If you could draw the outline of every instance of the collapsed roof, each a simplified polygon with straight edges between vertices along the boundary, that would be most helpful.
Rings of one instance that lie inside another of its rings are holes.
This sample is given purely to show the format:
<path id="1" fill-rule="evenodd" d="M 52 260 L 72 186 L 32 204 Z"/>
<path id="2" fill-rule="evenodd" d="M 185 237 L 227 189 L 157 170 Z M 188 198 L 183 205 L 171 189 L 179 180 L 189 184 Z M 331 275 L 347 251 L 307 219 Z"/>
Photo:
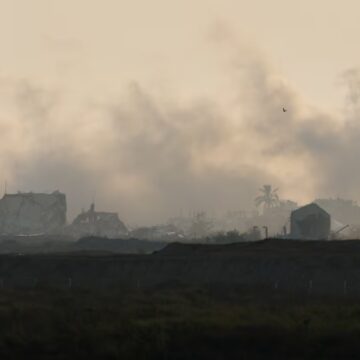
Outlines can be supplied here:
<path id="1" fill-rule="evenodd" d="M 92 235 L 103 236 L 107 237 L 112 238 L 127 234 L 128 231 L 125 225 L 119 218 L 117 213 L 111 212 L 99 212 L 95 211 L 95 206 L 96 205 L 92 204 L 89 210 L 78 215 L 70 226 L 69 230 L 72 235 L 79 237 Z"/>

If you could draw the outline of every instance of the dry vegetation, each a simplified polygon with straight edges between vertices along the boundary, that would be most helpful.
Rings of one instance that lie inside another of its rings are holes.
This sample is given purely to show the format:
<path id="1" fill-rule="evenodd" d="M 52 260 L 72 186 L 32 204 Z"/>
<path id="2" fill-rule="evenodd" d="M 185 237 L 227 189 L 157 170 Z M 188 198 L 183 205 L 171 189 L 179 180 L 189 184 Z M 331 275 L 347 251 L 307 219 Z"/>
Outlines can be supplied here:
<path id="1" fill-rule="evenodd" d="M 13 254 L 0 256 L 0 359 L 36 358 L 41 359 L 207 359 L 356 359 L 360 351 L 360 305 L 359 256 L 360 242 L 289 242 L 281 240 L 270 240 L 261 242 L 226 245 L 192 245 L 174 244 L 152 255 L 122 255 L 90 253 L 79 253 L 28 255 Z M 344 292 L 344 278 L 347 286 Z"/>
<path id="2" fill-rule="evenodd" d="M 277 292 L 268 293 L 241 288 L 164 288 L 145 292 L 124 290 L 102 293 L 78 291 L 57 291 L 41 288 L 28 291 L 2 291 L 0 298 L 0 359 L 11 359 L 35 357 L 39 359 L 231 359 L 352 359 L 360 350 L 359 338 L 360 332 L 360 305 L 354 300 L 305 297 L 300 298 Z"/>

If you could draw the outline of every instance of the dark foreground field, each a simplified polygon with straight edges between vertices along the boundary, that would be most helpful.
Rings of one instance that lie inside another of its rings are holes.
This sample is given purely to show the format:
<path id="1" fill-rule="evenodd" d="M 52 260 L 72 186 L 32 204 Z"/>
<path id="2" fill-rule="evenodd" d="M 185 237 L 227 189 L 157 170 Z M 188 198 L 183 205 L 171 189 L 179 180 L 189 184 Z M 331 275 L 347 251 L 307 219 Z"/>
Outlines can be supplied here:
<path id="1" fill-rule="evenodd" d="M 9 254 L 0 256 L 0 359 L 36 358 L 41 359 L 238 359 L 358 359 L 360 352 L 360 241 L 334 242 L 302 242 L 279 240 L 268 240 L 255 243 L 243 243 L 228 245 L 193 245 L 173 244 L 151 255 L 123 255 L 100 252 L 95 248 L 90 251 L 58 254 Z"/>
<path id="2" fill-rule="evenodd" d="M 98 240 L 90 249 L 61 253 L 33 254 L 12 253 L 0 255 L 0 289 L 30 289 L 39 286 L 63 290 L 67 288 L 88 290 L 109 291 L 120 288 L 138 288 L 146 290 L 165 284 L 177 284 L 195 286 L 213 285 L 228 286 L 247 286 L 270 290 L 274 288 L 302 296 L 307 294 L 337 296 L 360 297 L 360 241 L 327 241 L 307 242 L 275 239 L 250 243 L 240 243 L 225 245 L 189 245 L 174 243 L 149 255 L 121 254 L 105 251 L 97 245 L 102 240 Z"/>
<path id="3" fill-rule="evenodd" d="M 360 352 L 360 302 L 342 298 L 295 297 L 279 292 L 270 294 L 243 288 L 188 288 L 165 288 L 148 291 L 124 291 L 100 293 L 73 290 L 65 291 L 42 289 L 15 291 L 2 291 L 0 295 L 0 359 L 6 359 L 150 359 L 344 359 L 358 359 Z"/>

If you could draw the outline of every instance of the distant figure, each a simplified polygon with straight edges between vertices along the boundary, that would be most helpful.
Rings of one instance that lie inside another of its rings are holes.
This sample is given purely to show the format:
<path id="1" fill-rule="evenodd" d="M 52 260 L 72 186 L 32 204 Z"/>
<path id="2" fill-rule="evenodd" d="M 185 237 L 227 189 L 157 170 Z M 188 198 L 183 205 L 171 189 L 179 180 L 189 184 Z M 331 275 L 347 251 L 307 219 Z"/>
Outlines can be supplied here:
<path id="1" fill-rule="evenodd" d="M 284 113 L 287 112 L 287 109 L 283 107 L 283 109 L 282 109 Z"/>

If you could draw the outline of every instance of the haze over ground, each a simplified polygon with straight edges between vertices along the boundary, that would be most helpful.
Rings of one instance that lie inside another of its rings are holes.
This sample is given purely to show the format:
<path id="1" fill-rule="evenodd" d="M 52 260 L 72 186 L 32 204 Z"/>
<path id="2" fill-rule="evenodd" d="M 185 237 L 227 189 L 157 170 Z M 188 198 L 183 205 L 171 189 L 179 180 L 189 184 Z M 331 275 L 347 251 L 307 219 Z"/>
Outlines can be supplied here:
<path id="1" fill-rule="evenodd" d="M 117 211 L 126 222 L 137 223 L 159 222 L 182 211 L 205 209 L 215 211 L 252 207 L 258 187 L 266 182 L 280 188 L 282 196 L 302 203 L 324 195 L 360 199 L 360 172 L 357 164 L 360 147 L 359 103 L 360 85 L 358 36 L 360 27 L 357 17 L 360 7 L 358 1 L 312 1 L 291 2 L 276 0 L 270 2 L 218 0 L 179 1 L 53 0 L 0 0 L 0 41 L 3 47 L 0 62 L 0 126 L 2 137 L 0 145 L 1 182 L 7 182 L 8 191 L 51 191 L 57 188 L 68 195 L 70 218 L 95 198 L 99 208 Z M 289 110 L 284 115 L 283 105 Z"/>

